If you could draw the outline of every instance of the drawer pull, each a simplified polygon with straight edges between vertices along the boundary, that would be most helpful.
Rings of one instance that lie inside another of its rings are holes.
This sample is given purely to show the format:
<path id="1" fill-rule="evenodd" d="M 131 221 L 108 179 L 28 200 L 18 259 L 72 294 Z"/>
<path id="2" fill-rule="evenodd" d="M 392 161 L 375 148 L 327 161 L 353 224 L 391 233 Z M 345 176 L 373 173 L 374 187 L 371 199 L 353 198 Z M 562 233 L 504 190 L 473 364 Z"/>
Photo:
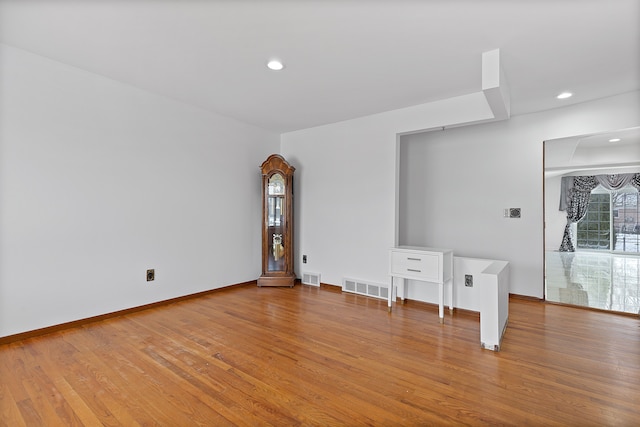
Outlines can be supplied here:
<path id="1" fill-rule="evenodd" d="M 407 260 L 414 261 L 421 261 L 421 259 L 419 258 L 414 258 L 408 257 Z"/>
<path id="2" fill-rule="evenodd" d="M 407 269 L 407 271 L 419 273 L 421 272 L 421 270 L 413 269 Z"/>

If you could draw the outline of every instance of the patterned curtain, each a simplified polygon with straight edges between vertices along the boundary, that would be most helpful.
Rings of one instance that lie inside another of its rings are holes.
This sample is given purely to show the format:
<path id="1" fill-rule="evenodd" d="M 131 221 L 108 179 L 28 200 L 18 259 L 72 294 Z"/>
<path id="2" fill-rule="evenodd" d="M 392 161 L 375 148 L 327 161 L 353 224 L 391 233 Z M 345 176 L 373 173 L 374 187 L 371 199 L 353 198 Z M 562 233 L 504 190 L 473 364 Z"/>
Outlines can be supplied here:
<path id="1" fill-rule="evenodd" d="M 598 186 L 598 181 L 595 176 L 577 176 L 573 178 L 573 187 L 568 189 L 567 195 L 568 199 L 568 203 L 566 211 L 567 215 L 567 223 L 565 228 L 562 242 L 559 249 L 560 252 L 575 252 L 575 248 L 571 239 L 571 224 L 579 221 L 585 216 L 589 203 L 591 191 Z"/>
<path id="2" fill-rule="evenodd" d="M 632 179 L 631 180 L 631 185 L 637 189 L 639 192 L 640 190 L 640 173 L 636 174 L 634 174 Z"/>
<path id="3" fill-rule="evenodd" d="M 640 174 L 614 174 L 612 175 L 597 175 L 596 178 L 599 184 L 603 186 L 605 189 L 612 190 L 617 190 L 622 188 L 629 184 L 633 185 L 637 188 L 639 187 L 634 183 L 640 183 Z"/>

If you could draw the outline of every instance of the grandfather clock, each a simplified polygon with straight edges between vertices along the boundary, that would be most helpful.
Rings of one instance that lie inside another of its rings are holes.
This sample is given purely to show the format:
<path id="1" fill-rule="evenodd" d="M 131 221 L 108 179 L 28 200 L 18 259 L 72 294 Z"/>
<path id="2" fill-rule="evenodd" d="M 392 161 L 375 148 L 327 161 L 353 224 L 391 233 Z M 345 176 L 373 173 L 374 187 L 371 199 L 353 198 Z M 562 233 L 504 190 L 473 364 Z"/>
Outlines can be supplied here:
<path id="1" fill-rule="evenodd" d="M 281 155 L 273 154 L 266 159 L 261 165 L 262 177 L 262 273 L 257 282 L 257 286 L 286 286 L 293 287 L 295 282 L 295 275 L 293 267 L 293 176 L 295 170 Z"/>

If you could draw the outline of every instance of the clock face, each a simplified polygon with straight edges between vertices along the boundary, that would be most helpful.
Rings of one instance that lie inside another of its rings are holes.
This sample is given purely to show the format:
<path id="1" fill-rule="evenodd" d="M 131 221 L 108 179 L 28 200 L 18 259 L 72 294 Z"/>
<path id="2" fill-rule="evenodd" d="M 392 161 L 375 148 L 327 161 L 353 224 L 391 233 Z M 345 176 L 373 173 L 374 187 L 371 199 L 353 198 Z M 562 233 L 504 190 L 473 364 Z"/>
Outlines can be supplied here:
<path id="1" fill-rule="evenodd" d="M 269 180 L 268 187 L 268 193 L 271 197 L 271 195 L 280 195 L 284 196 L 285 192 L 285 181 L 283 177 L 278 173 L 274 174 Z"/>

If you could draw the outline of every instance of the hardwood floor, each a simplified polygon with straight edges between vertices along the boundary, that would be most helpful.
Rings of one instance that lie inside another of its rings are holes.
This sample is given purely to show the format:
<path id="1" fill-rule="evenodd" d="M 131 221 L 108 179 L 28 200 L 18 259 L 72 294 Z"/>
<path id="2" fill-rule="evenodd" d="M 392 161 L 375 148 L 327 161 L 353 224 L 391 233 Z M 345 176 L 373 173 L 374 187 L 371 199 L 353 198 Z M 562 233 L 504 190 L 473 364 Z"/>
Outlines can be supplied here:
<path id="1" fill-rule="evenodd" d="M 250 285 L 236 287 L 164 306 L 0 346 L 0 425 L 17 426 L 110 426 L 341 425 L 409 426 L 420 425 L 559 425 L 568 426 L 637 425 L 640 418 L 640 319 L 511 298 L 509 325 L 499 354 L 480 348 L 478 315 L 462 312 L 447 316 L 445 325 L 438 324 L 437 307 L 410 301 L 405 305 L 397 304 L 389 315 L 385 301 L 300 285 L 293 288 L 260 288 Z"/>

